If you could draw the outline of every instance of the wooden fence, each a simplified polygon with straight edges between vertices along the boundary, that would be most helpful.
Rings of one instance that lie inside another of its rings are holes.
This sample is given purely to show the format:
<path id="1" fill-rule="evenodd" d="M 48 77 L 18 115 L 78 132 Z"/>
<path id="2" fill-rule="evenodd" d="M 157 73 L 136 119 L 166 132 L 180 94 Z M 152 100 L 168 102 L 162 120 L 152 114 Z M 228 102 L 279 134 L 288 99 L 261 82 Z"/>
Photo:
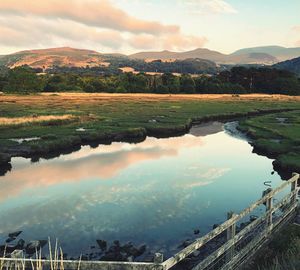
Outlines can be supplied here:
<path id="1" fill-rule="evenodd" d="M 297 183 L 299 178 L 299 174 L 294 173 L 292 178 L 285 182 L 274 190 L 268 188 L 263 197 L 238 214 L 232 213 L 228 213 L 228 220 L 204 236 L 197 239 L 191 244 L 170 258 L 164 261 L 162 254 L 157 253 L 154 257 L 154 261 L 149 263 L 137 262 L 116 262 L 94 261 L 43 260 L 7 258 L 0 258 L 0 270 L 9 269 L 13 267 L 23 269 L 27 268 L 40 270 L 43 269 L 49 269 L 53 270 L 64 269 L 105 270 L 158 270 L 179 269 L 206 270 L 220 270 L 235 269 L 247 259 L 269 239 L 272 232 L 288 221 L 295 211 L 297 204 L 297 197 L 299 189 Z M 264 204 L 265 212 L 260 216 L 250 216 L 250 221 L 245 222 L 251 213 Z M 274 198 L 281 193 L 281 198 Z M 290 185 L 290 191 L 285 191 Z M 215 241 L 213 246 L 211 241 Z M 273 201 L 277 201 L 276 205 Z"/>

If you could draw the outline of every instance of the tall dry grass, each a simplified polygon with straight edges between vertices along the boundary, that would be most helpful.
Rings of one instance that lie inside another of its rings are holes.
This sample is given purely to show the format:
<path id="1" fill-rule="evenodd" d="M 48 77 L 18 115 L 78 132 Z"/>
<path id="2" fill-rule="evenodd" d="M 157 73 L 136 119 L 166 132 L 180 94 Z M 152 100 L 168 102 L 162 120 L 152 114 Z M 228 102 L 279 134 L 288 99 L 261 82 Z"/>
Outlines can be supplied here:
<path id="1" fill-rule="evenodd" d="M 52 247 L 50 238 L 48 239 L 49 259 L 47 260 L 42 259 L 42 249 L 41 249 L 35 251 L 35 257 L 30 259 L 26 259 L 24 254 L 22 258 L 7 258 L 6 248 L 5 248 L 3 257 L 0 260 L 0 270 L 43 270 L 44 268 L 52 270 L 65 270 L 64 263 L 63 253 L 62 248 L 58 246 L 58 240 L 56 239 L 54 247 Z M 78 262 L 77 270 L 80 270 L 82 255 Z M 47 263 L 47 268 L 46 266 Z"/>
<path id="2" fill-rule="evenodd" d="M 64 115 L 54 115 L 36 116 L 16 117 L 11 118 L 9 117 L 0 117 L 0 126 L 16 125 L 32 123 L 44 122 L 48 122 L 60 120 L 70 120 L 75 119 L 75 116 L 68 114 Z"/>

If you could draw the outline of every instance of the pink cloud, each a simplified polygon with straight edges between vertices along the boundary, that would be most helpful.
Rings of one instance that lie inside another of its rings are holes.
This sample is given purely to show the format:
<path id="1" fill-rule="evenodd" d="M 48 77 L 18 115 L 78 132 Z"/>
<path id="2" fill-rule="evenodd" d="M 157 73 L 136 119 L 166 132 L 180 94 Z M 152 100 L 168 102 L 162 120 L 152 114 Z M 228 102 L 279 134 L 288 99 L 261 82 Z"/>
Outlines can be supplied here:
<path id="1" fill-rule="evenodd" d="M 59 19 L 65 19 L 96 27 L 106 28 L 135 33 L 148 33 L 152 34 L 175 33 L 179 31 L 179 27 L 175 25 L 164 25 L 158 22 L 154 22 L 138 19 L 115 7 L 107 0 L 45 0 L 41 1 L 31 0 L 24 1 L 14 0 L 0 0 L 0 13 L 23 15 L 31 15 Z"/>
<path id="2" fill-rule="evenodd" d="M 157 22 L 139 19 L 114 6 L 112 1 L 106 0 L 46 0 L 42 1 L 30 0 L 23 1 L 15 0 L 0 0 L 0 35 L 7 37 L 1 41 L 0 49 L 13 47 L 23 49 L 21 50 L 36 48 L 59 47 L 65 46 L 74 47 L 82 47 L 102 52 L 115 52 L 115 50 L 142 49 L 146 50 L 153 49 L 183 50 L 201 47 L 207 42 L 206 38 L 182 34 L 178 25 L 168 25 Z"/>
<path id="3" fill-rule="evenodd" d="M 186 35 L 179 33 L 173 34 L 163 36 L 159 38 L 151 35 L 136 35 L 129 39 L 129 44 L 133 47 L 146 50 L 155 48 L 159 49 L 168 50 L 175 50 L 177 51 L 193 49 L 203 47 L 207 40 L 205 37 L 198 37 L 190 35 Z"/>
<path id="4" fill-rule="evenodd" d="M 163 46 L 165 49 L 178 50 L 182 50 L 198 48 L 203 46 L 208 40 L 204 37 L 198 37 L 190 35 L 185 35 L 178 34 L 174 35 L 170 35 L 165 38 L 163 42 L 164 42 Z"/>
<path id="5" fill-rule="evenodd" d="M 85 46 L 89 45 L 93 47 L 99 45 L 110 48 L 117 49 L 121 47 L 124 41 L 121 33 L 115 30 L 104 30 L 91 27 L 78 23 L 70 21 L 53 20 L 41 19 L 38 21 L 35 19 L 27 16 L 23 17 L 15 16 L 15 15 L 8 18 L 0 18 L 0 35 L 7 37 L 1 41 L 2 45 L 22 47 L 24 46 L 35 47 L 39 45 L 44 46 L 62 46 L 66 45 L 73 46 L 79 46 L 84 39 Z M 27 29 L 31 29 L 29 35 Z"/>

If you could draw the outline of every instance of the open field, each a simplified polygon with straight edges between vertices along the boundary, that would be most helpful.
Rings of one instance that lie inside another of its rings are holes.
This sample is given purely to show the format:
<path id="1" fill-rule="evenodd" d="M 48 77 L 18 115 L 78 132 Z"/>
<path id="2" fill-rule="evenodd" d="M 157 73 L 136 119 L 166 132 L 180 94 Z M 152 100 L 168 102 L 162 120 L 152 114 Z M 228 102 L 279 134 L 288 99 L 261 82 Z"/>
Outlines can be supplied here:
<path id="1" fill-rule="evenodd" d="M 0 163 L 7 163 L 12 156 L 20 156 L 37 158 L 43 156 L 53 156 L 84 144 L 108 143 L 112 141 L 142 141 L 147 135 L 161 137 L 185 134 L 193 123 L 214 120 L 226 120 L 238 117 L 257 115 L 269 112 L 277 112 L 276 117 L 281 118 L 282 110 L 295 109 L 300 110 L 300 97 L 294 97 L 278 95 L 264 95 L 260 94 L 246 95 L 165 95 L 142 94 L 112 94 L 52 93 L 48 94 L 20 96 L 14 95 L 0 95 L 0 119 L 6 119 L 0 123 Z M 291 129 L 286 140 L 296 142 L 299 125 L 299 112 L 288 112 L 292 119 L 296 119 L 296 122 L 288 126 L 284 125 L 284 129 Z M 284 133 L 283 128 L 267 118 L 262 119 L 267 119 L 269 129 L 274 129 Z M 19 142 L 10 139 L 37 138 L 34 140 Z M 279 156 L 282 161 L 286 156 L 286 151 L 282 151 Z M 243 122 L 243 127 L 250 126 L 253 122 Z M 278 141 L 274 140 L 269 142 L 272 148 Z M 294 152 L 299 156 L 299 148 L 294 148 Z"/>

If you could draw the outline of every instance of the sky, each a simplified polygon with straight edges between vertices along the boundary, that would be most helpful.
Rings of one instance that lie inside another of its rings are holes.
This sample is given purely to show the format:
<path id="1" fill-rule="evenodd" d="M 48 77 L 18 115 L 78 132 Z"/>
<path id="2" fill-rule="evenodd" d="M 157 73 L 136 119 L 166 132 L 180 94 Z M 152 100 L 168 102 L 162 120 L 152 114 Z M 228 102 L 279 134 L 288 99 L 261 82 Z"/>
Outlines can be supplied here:
<path id="1" fill-rule="evenodd" d="M 105 53 L 115 52 L 128 54 L 140 51 L 152 51 L 163 50 L 184 51 L 199 48 L 207 48 L 225 53 L 231 53 L 238 49 L 257 46 L 276 45 L 291 47 L 300 46 L 300 0 L 294 0 L 143 0 L 0 0 L 0 54 L 7 54 L 22 50 L 58 47 L 70 47 L 90 49 Z"/>

